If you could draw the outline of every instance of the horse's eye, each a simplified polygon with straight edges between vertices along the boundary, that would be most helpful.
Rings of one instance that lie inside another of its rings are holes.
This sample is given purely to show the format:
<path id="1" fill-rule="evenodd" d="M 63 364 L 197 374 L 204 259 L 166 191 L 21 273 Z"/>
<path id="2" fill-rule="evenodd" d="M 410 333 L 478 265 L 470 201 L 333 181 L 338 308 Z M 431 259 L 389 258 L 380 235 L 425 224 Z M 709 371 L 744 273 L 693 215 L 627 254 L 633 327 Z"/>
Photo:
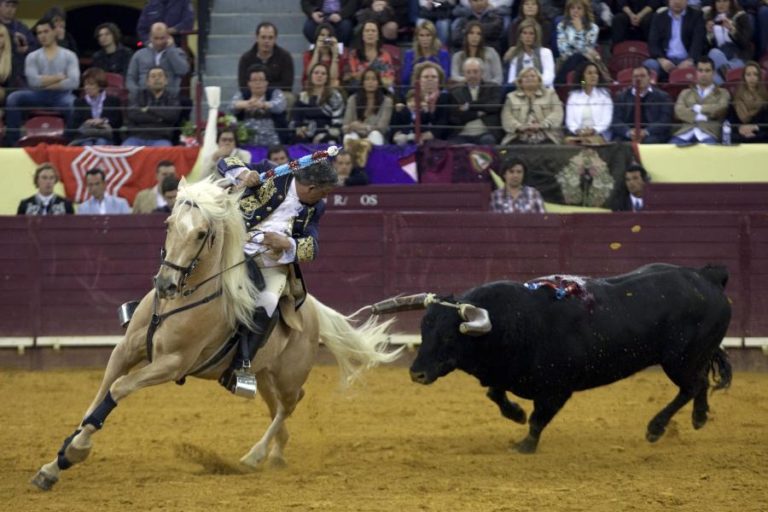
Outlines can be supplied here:
<path id="1" fill-rule="evenodd" d="M 198 233 L 197 240 L 202 240 L 205 236 L 206 234 L 207 233 L 202 231 Z"/>

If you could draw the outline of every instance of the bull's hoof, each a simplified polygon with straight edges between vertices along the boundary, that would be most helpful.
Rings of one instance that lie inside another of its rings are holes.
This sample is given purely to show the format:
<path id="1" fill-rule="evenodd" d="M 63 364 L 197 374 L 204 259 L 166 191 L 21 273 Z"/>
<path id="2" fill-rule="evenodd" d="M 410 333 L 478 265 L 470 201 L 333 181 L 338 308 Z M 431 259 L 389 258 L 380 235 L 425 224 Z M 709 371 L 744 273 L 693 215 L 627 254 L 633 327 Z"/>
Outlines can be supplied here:
<path id="1" fill-rule="evenodd" d="M 702 415 L 697 415 L 695 412 L 692 417 L 692 424 L 694 429 L 698 430 L 705 426 L 708 420 L 707 414 L 705 413 Z"/>
<path id="2" fill-rule="evenodd" d="M 653 432 L 649 429 L 646 434 L 646 440 L 649 442 L 654 443 L 659 440 L 662 436 L 664 432 L 663 428 L 660 432 Z"/>
<path id="3" fill-rule="evenodd" d="M 519 453 L 524 454 L 531 454 L 535 453 L 537 449 L 538 441 L 534 439 L 529 436 L 524 439 L 516 444 L 516 449 Z"/>
<path id="4" fill-rule="evenodd" d="M 31 483 L 40 490 L 47 491 L 51 490 L 53 486 L 57 483 L 58 477 L 49 474 L 39 470 L 36 474 L 31 480 Z"/>

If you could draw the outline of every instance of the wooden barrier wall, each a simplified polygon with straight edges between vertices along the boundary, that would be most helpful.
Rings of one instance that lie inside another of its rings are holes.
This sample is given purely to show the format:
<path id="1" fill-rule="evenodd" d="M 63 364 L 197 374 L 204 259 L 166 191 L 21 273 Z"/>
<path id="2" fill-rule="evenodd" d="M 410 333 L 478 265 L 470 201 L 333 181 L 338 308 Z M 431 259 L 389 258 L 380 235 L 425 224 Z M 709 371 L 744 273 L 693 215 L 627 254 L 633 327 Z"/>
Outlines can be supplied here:
<path id="1" fill-rule="evenodd" d="M 726 264 L 732 274 L 727 290 L 733 302 L 734 314 L 729 335 L 747 337 L 768 336 L 768 300 L 764 291 L 768 286 L 768 214 L 723 212 L 709 213 L 692 212 L 506 216 L 483 212 L 439 213 L 329 210 L 322 222 L 319 260 L 302 266 L 311 292 L 332 307 L 347 313 L 392 295 L 428 291 L 455 293 L 484 282 L 500 279 L 524 280 L 557 272 L 599 276 L 621 273 L 652 261 L 697 266 L 712 263 Z M 152 275 L 157 271 L 164 232 L 162 215 L 97 217 L 0 217 L 2 273 L 0 283 L 0 337 L 96 335 L 120 334 L 115 310 L 121 303 L 141 296 L 150 289 Z M 419 315 L 405 314 L 400 326 L 414 333 Z"/>

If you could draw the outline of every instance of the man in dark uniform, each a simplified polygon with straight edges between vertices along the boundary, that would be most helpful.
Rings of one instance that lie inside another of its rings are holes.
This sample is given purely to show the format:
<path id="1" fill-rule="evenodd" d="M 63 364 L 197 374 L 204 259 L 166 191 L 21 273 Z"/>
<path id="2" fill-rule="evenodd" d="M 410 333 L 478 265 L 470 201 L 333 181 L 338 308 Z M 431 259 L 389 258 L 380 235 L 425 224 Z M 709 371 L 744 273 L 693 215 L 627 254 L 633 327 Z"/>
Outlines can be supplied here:
<path id="1" fill-rule="evenodd" d="M 59 180 L 58 170 L 50 163 L 43 163 L 36 168 L 34 176 L 34 185 L 38 190 L 36 194 L 28 198 L 21 201 L 17 209 L 17 215 L 51 215 L 74 214 L 73 204 L 68 200 L 54 193 L 54 188 Z"/>
<path id="2" fill-rule="evenodd" d="M 625 170 L 624 176 L 625 186 L 613 199 L 611 206 L 612 211 L 631 211 L 638 212 L 644 210 L 644 189 L 645 185 L 650 179 L 645 168 L 639 164 L 635 163 L 628 166 Z"/>
<path id="3" fill-rule="evenodd" d="M 278 319 L 278 303 L 287 285 L 299 308 L 306 294 L 298 263 L 313 260 L 318 252 L 318 222 L 325 209 L 324 199 L 336 185 L 338 176 L 329 161 L 320 161 L 287 174 L 269 177 L 262 182 L 258 172 L 251 170 L 239 159 L 231 157 L 220 160 L 217 166 L 219 172 L 235 186 L 245 186 L 245 191 L 240 200 L 240 207 L 244 215 L 249 237 L 244 249 L 247 256 L 255 255 L 248 273 L 256 282 L 260 292 L 257 308 L 254 313 L 254 331 L 241 328 L 239 349 L 231 365 L 219 381 L 232 392 L 245 397 L 255 393 L 255 378 L 250 368 L 250 361 L 256 352 L 267 340 Z"/>

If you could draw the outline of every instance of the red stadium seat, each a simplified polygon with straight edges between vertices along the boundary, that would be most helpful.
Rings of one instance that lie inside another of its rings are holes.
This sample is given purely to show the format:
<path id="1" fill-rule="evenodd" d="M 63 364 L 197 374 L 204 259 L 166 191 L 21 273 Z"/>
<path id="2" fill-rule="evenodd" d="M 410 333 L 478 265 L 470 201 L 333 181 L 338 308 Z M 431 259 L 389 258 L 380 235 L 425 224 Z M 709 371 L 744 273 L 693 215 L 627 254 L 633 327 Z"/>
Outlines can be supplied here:
<path id="1" fill-rule="evenodd" d="M 692 67 L 682 69 L 674 69 L 669 75 L 668 82 L 664 87 L 667 93 L 674 99 L 676 99 L 680 92 L 688 87 L 696 81 L 696 69 Z"/>
<path id="2" fill-rule="evenodd" d="M 627 68 L 619 71 L 615 76 L 616 81 L 622 86 L 627 86 L 632 84 L 632 76 L 633 68 Z M 651 83 L 656 84 L 658 79 L 657 75 L 655 71 L 651 70 Z"/>
<path id="3" fill-rule="evenodd" d="M 127 104 L 128 95 L 128 91 L 125 85 L 123 76 L 116 73 L 105 73 L 107 84 L 106 91 L 108 95 L 118 97 L 123 104 Z"/>
<path id="4" fill-rule="evenodd" d="M 614 45 L 612 49 L 612 54 L 616 54 L 631 53 L 643 55 L 644 57 L 649 58 L 650 56 L 648 45 L 645 41 L 637 40 L 627 40 Z"/>
<path id="5" fill-rule="evenodd" d="M 612 48 L 611 55 L 608 65 L 611 74 L 615 76 L 620 70 L 640 65 L 650 57 L 647 43 L 640 41 L 628 40 L 617 44 Z"/>
<path id="6" fill-rule="evenodd" d="M 18 146 L 34 146 L 41 143 L 54 144 L 66 144 L 67 142 L 64 136 L 65 125 L 63 119 L 59 117 L 47 116 L 39 116 L 28 119 L 23 127 L 25 135 L 19 139 Z"/>

